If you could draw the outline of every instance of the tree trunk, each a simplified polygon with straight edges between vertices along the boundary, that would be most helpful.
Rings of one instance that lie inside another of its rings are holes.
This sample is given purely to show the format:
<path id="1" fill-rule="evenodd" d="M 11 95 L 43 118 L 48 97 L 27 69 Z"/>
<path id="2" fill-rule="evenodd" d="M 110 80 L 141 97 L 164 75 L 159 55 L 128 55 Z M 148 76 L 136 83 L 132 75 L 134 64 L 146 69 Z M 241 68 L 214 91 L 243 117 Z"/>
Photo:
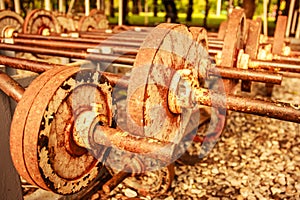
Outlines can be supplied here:
<path id="1" fill-rule="evenodd" d="M 114 3 L 114 0 L 110 0 L 110 10 L 109 8 L 110 17 L 115 17 Z"/>
<path id="2" fill-rule="evenodd" d="M 122 17 L 123 19 L 123 23 L 124 25 L 128 25 L 129 24 L 128 19 L 128 0 L 123 0 L 123 9 L 122 7 L 123 11 L 123 15 Z"/>
<path id="3" fill-rule="evenodd" d="M 139 14 L 138 1 L 139 0 L 133 0 L 133 4 L 132 13 L 135 14 Z"/>
<path id="4" fill-rule="evenodd" d="M 154 8 L 153 7 L 154 17 L 157 17 L 158 9 L 158 7 L 157 0 L 153 0 L 153 4 Z"/>
<path id="5" fill-rule="evenodd" d="M 143 7 L 141 1 L 142 0 L 137 0 L 138 2 L 138 6 L 139 12 L 143 12 Z"/>
<path id="6" fill-rule="evenodd" d="M 246 18 L 248 19 L 252 19 L 255 11 L 255 0 L 244 0 L 243 5 L 244 11 L 245 9 Z"/>
<path id="7" fill-rule="evenodd" d="M 105 12 L 105 0 L 100 0 L 100 10 L 104 12 Z"/>
<path id="8" fill-rule="evenodd" d="M 187 14 L 186 21 L 191 22 L 192 20 L 193 6 L 193 0 L 189 0 Z"/>
<path id="9" fill-rule="evenodd" d="M 204 20 L 203 24 L 204 28 L 207 28 L 207 19 L 210 7 L 209 2 L 209 0 L 205 0 L 206 4 L 205 2 L 205 13 Z"/>

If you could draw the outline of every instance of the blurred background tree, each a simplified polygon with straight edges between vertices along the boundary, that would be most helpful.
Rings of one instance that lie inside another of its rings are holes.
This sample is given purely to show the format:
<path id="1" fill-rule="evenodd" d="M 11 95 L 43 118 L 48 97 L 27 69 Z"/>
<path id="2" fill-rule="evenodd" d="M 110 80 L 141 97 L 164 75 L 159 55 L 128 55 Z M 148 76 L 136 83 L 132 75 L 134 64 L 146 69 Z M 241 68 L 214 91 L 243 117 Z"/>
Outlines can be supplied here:
<path id="1" fill-rule="evenodd" d="M 178 18 L 177 22 L 181 23 L 185 23 L 189 25 L 195 25 L 208 27 L 217 27 L 221 21 L 225 20 L 228 14 L 228 9 L 230 5 L 234 7 L 243 7 L 245 10 L 247 18 L 261 17 L 263 13 L 263 0 L 174 0 L 175 5 L 178 13 Z M 145 22 L 144 18 L 147 16 L 149 18 L 150 26 L 165 21 L 166 10 L 162 0 L 123 0 L 123 5 L 124 21 L 133 24 L 141 25 Z M 269 20 L 274 22 L 277 13 L 285 15 L 289 4 L 289 0 L 269 0 L 268 11 Z M 102 6 L 105 11 L 105 14 L 109 17 L 110 23 L 114 24 L 117 23 L 117 19 L 119 6 L 119 0 L 100 0 Z M 22 9 L 24 13 L 23 16 L 29 11 L 36 8 L 43 8 L 44 4 L 44 0 L 21 0 Z M 73 13 L 84 13 L 84 6 L 85 0 L 75 0 L 74 11 Z M 53 11 L 58 9 L 58 0 L 51 0 Z M 90 0 L 91 8 L 96 8 L 96 0 Z M 66 10 L 68 10 L 68 7 L 73 0 L 65 0 Z M 13 0 L 5 0 L 11 8 Z M 145 7 L 147 3 L 148 11 L 149 12 L 145 13 Z"/>

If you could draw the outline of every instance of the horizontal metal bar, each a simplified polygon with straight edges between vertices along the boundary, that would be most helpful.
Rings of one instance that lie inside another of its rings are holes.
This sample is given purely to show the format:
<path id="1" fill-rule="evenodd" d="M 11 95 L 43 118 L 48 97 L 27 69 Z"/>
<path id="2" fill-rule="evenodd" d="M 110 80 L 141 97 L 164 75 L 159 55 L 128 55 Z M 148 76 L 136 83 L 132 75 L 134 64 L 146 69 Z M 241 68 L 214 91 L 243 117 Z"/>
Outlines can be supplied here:
<path id="1" fill-rule="evenodd" d="M 198 88 L 195 92 L 195 100 L 198 104 L 216 107 L 227 110 L 226 109 L 234 111 L 262 116 L 293 122 L 300 123 L 300 109 L 298 109 L 297 105 L 292 105 L 294 104 L 271 101 L 266 101 L 244 97 L 231 95 L 227 95 L 214 92 L 204 88 Z"/>
<path id="2" fill-rule="evenodd" d="M 70 58 L 83 59 L 94 61 L 103 62 L 107 62 L 124 64 L 128 64 L 133 65 L 135 58 L 127 56 L 121 55 L 119 55 L 97 54 L 84 52 L 74 52 L 62 50 L 55 49 L 51 49 L 36 47 L 23 46 L 19 45 L 7 44 L 0 44 L 0 49 L 5 50 L 10 50 L 20 52 L 27 52 L 37 54 L 55 56 L 66 57 Z"/>
<path id="3" fill-rule="evenodd" d="M 17 69 L 26 70 L 38 73 L 41 73 L 47 70 L 57 67 L 65 66 L 66 65 L 54 64 L 49 64 L 51 63 L 37 61 L 20 58 L 16 58 L 5 56 L 1 56 L 0 54 L 0 63 L 1 65 L 5 65 L 9 67 Z"/>
<path id="4" fill-rule="evenodd" d="M 87 43 L 71 41 L 59 41 L 39 40 L 30 39 L 16 38 L 12 39 L 12 40 L 14 44 L 23 46 L 25 45 L 30 46 L 43 47 L 59 49 L 63 49 L 65 50 L 69 49 L 73 51 L 83 50 L 90 49 L 102 51 L 112 51 L 112 53 L 128 55 L 136 55 L 138 52 L 138 48 L 134 47 L 120 47 L 122 43 L 119 43 L 119 45 L 110 44 L 94 43 Z"/>
<path id="5" fill-rule="evenodd" d="M 220 76 L 226 78 L 237 79 L 250 81 L 268 83 L 277 84 L 281 84 L 282 80 L 282 75 L 274 72 L 260 71 L 248 69 L 232 68 L 218 66 L 215 68 L 213 68 L 209 70 L 210 75 L 216 76 Z"/>
<path id="6" fill-rule="evenodd" d="M 21 85 L 4 72 L 0 71 L 0 88 L 4 93 L 10 97 L 11 97 L 17 102 L 19 102 L 21 99 L 25 90 Z"/>
<path id="7" fill-rule="evenodd" d="M 283 71 L 296 73 L 300 73 L 300 65 L 298 64 L 292 64 L 276 62 L 267 61 L 259 60 L 251 60 L 249 63 L 249 68 L 258 69 L 264 69 L 278 72 L 279 71 Z"/>
<path id="8" fill-rule="evenodd" d="M 96 126 L 92 137 L 95 143 L 101 145 L 108 146 L 112 146 L 121 150 L 133 153 L 141 154 L 148 157 L 161 160 L 161 161 L 168 162 L 172 161 L 173 152 L 176 146 L 174 143 L 163 141 L 153 138 L 136 136 L 127 132 L 117 129 L 112 128 L 105 126 Z"/>

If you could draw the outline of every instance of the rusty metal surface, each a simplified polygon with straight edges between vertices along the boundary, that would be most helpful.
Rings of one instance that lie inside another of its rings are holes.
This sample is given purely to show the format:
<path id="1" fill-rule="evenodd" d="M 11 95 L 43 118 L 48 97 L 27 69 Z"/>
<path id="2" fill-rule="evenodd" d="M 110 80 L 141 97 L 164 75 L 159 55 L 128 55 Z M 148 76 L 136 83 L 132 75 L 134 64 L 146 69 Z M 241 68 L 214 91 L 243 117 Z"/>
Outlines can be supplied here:
<path id="1" fill-rule="evenodd" d="M 118 173 L 114 175 L 113 176 L 113 177 L 102 186 L 102 190 L 106 193 L 109 193 L 117 186 L 127 178 L 131 176 L 133 174 L 128 172 L 127 171 L 126 169 L 125 171 L 121 171 Z"/>
<path id="2" fill-rule="evenodd" d="M 49 189 L 43 182 L 38 184 L 36 182 L 32 176 L 28 173 L 24 158 L 25 154 L 24 153 L 23 138 L 24 140 L 24 130 L 29 112 L 32 105 L 36 96 L 37 96 L 40 91 L 49 80 L 50 79 L 59 72 L 64 69 L 67 69 L 68 67 L 58 68 L 54 70 L 49 71 L 49 72 L 37 77 L 26 90 L 21 100 L 17 105 L 14 114 L 11 125 L 10 136 L 10 148 L 12 159 L 17 170 L 20 175 L 30 183 L 34 185 L 38 185 L 40 187 L 44 189 Z"/>
<path id="3" fill-rule="evenodd" d="M 147 157 L 157 159 L 155 160 L 160 160 L 167 163 L 172 159 L 172 155 L 174 144 L 163 140 L 159 140 L 153 137 L 140 137 L 136 136 L 131 133 L 123 131 L 119 129 L 110 128 L 105 126 L 96 126 L 92 137 L 95 143 L 101 145 L 109 147 L 113 146 L 118 149 L 123 151 L 147 156 Z"/>
<path id="4" fill-rule="evenodd" d="M 296 73 L 300 73 L 300 69 L 299 64 L 292 64 L 268 61 L 260 60 L 251 60 L 249 64 L 249 68 L 258 69 L 263 69 L 277 72 L 280 71 L 291 72 Z"/>
<path id="5" fill-rule="evenodd" d="M 233 10 L 229 17 L 226 34 L 224 39 L 224 43 L 222 53 L 222 60 L 221 64 L 222 66 L 231 67 L 235 67 L 235 64 L 237 56 L 238 50 L 243 48 L 244 46 L 243 42 L 246 34 L 245 31 L 245 26 L 246 20 L 245 15 L 243 9 L 239 9 L 241 10 Z"/>
<path id="6" fill-rule="evenodd" d="M 143 174 L 140 175 L 135 177 L 130 177 L 126 179 L 125 178 L 124 184 L 130 187 L 135 189 L 141 195 L 153 197 L 162 195 L 166 193 L 170 188 L 175 177 L 175 173 L 174 164 L 171 164 L 159 170 L 155 171 L 148 171 Z"/>
<path id="7" fill-rule="evenodd" d="M 245 27 L 246 19 L 245 14 L 243 9 L 234 9 L 230 15 L 229 18 L 227 25 L 226 34 L 225 33 L 224 43 L 222 51 L 222 57 L 220 65 L 224 67 L 236 67 L 237 57 L 239 49 L 243 49 L 244 47 L 244 41 L 246 33 L 245 32 Z M 225 80 L 223 81 L 225 88 L 226 92 L 228 93 L 232 92 L 233 89 L 236 83 L 234 81 L 230 80 Z"/>
<path id="8" fill-rule="evenodd" d="M 11 97 L 17 102 L 19 102 L 20 101 L 25 90 L 24 89 L 19 83 L 14 80 L 9 76 L 5 73 L 1 71 L 0 72 L 0 89 L 6 94 L 10 97 Z"/>
<path id="9" fill-rule="evenodd" d="M 75 19 L 70 16 L 66 15 L 59 14 L 54 17 L 57 19 L 57 20 L 61 27 L 61 32 L 65 32 L 76 31 L 77 29 L 78 23 L 76 23 Z"/>
<path id="10" fill-rule="evenodd" d="M 29 34 L 25 34 L 15 33 L 14 36 L 15 38 L 34 39 L 41 40 L 54 41 L 75 42 L 98 44 L 122 46 L 128 46 L 139 47 L 145 37 L 141 39 L 136 39 L 132 38 L 129 36 L 120 36 L 119 34 L 115 35 L 111 35 L 105 36 L 97 35 L 88 37 L 84 37 L 84 34 L 80 34 L 80 38 L 72 37 L 64 37 L 57 35 L 44 36 L 40 35 Z M 122 41 L 121 45 L 120 41 Z"/>
<path id="11" fill-rule="evenodd" d="M 97 29 L 105 29 L 109 28 L 109 22 L 104 12 L 97 9 L 92 9 L 89 14 L 89 16 L 94 18 L 97 24 Z"/>
<path id="12" fill-rule="evenodd" d="M 253 20 L 249 21 L 249 25 L 247 41 L 245 45 L 245 53 L 249 55 L 251 59 L 256 59 L 259 48 L 260 35 L 261 31 L 262 23 L 261 19 L 256 19 L 258 20 Z"/>
<path id="13" fill-rule="evenodd" d="M 79 36 L 81 37 L 73 37 L 69 36 L 67 37 L 63 37 L 59 34 L 52 34 L 48 36 L 36 35 L 32 34 L 14 33 L 13 37 L 18 38 L 36 39 L 45 40 L 50 41 L 48 40 L 65 41 L 83 42 L 90 43 L 99 43 L 107 39 L 112 39 L 116 41 L 133 42 L 141 42 L 143 41 L 145 37 L 140 38 L 140 39 L 133 36 L 123 36 L 122 34 L 118 34 L 115 36 L 111 34 L 98 34 L 94 36 L 89 35 L 86 38 L 84 33 L 79 33 Z"/>
<path id="14" fill-rule="evenodd" d="M 90 83 L 80 82 L 81 78 L 91 79 L 98 76 L 93 77 L 88 70 L 83 70 L 79 72 L 80 68 L 74 67 L 62 70 L 49 80 L 35 98 L 28 114 L 23 139 L 25 162 L 28 173 L 33 176 L 34 181 L 39 184 L 45 184 L 48 188 L 57 193 L 66 194 L 74 193 L 84 188 L 98 176 L 99 171 L 102 167 L 90 152 L 82 150 L 81 153 L 72 152 L 68 147 L 69 139 L 65 139 L 72 136 L 68 127 L 72 127 L 73 112 L 78 112 L 79 107 L 85 107 L 101 101 L 98 101 L 100 97 L 97 93 L 90 94 L 89 90 L 79 90 L 83 87 L 89 87 L 94 88 L 92 92 L 96 91 L 96 84 L 103 84 L 97 79 Z M 110 109 L 103 109 L 100 114 L 110 118 L 108 113 Z M 48 75 L 52 70 L 46 72 Z M 78 165 L 82 166 L 79 169 Z M 76 78 L 79 79 L 77 83 Z"/>
<path id="15" fill-rule="evenodd" d="M 285 32 L 287 24 L 287 16 L 285 16 L 279 15 L 277 21 L 276 26 L 274 34 L 274 39 L 272 49 L 272 54 L 280 55 L 282 54 L 282 50 L 284 45 L 284 42 Z"/>
<path id="16" fill-rule="evenodd" d="M 216 93 L 210 91 L 204 88 L 199 88 L 196 90 L 195 101 L 202 105 L 212 106 L 211 97 L 213 95 L 217 99 L 219 95 L 220 102 L 214 102 L 217 107 L 225 108 L 229 110 L 240 112 L 262 116 L 269 117 L 277 119 L 300 123 L 300 111 L 297 107 L 292 104 L 272 101 L 266 101 L 257 99 L 253 99 L 245 97 L 230 95 L 226 95 L 226 102 L 222 101 L 223 97 Z"/>
<path id="17" fill-rule="evenodd" d="M 274 55 L 272 60 L 275 62 L 283 62 L 289 64 L 296 64 L 300 65 L 300 57 L 296 57 L 282 56 Z"/>
<path id="18" fill-rule="evenodd" d="M 40 35 L 49 34 L 53 32 L 54 33 L 59 33 L 61 32 L 61 28 L 58 21 L 57 20 L 51 13 L 51 12 L 41 9 L 35 9 L 30 12 L 30 13 L 26 15 L 23 26 L 23 33 L 36 34 Z M 47 29 L 47 33 L 45 32 L 43 33 L 44 29 L 45 30 Z"/>
<path id="19" fill-rule="evenodd" d="M 113 87 L 117 85 L 117 87 L 123 89 L 127 89 L 128 87 L 129 81 L 129 77 L 125 76 L 123 76 L 119 75 L 106 72 L 102 72 L 103 75 L 107 77 L 110 83 Z"/>
<path id="20" fill-rule="evenodd" d="M 117 34 L 110 33 L 112 34 L 104 33 L 97 33 L 91 34 L 91 32 L 79 32 L 80 37 L 84 39 L 94 39 L 92 40 L 99 39 L 107 39 L 112 38 L 119 41 L 121 40 L 122 41 L 142 42 L 145 39 L 146 35 L 139 35 L 128 33 L 115 33 Z"/>
<path id="21" fill-rule="evenodd" d="M 210 68 L 209 74 L 214 76 L 214 75 L 223 77 L 227 78 L 244 80 L 247 81 L 251 81 L 268 83 L 277 84 L 281 84 L 282 80 L 282 75 L 279 74 L 274 72 L 258 71 L 253 70 L 249 69 L 230 68 L 226 68 L 219 67 L 211 69 Z"/>
<path id="22" fill-rule="evenodd" d="M 83 52 L 75 52 L 63 50 L 55 49 L 51 49 L 36 47 L 24 46 L 20 45 L 4 44 L 0 44 L 0 48 L 7 50 L 11 50 L 19 52 L 26 52 L 44 55 L 58 56 L 71 58 L 84 59 L 103 62 L 108 62 L 133 65 L 134 61 L 134 57 L 126 56 L 120 56 L 104 54 L 100 54 Z"/>
<path id="23" fill-rule="evenodd" d="M 138 51 L 138 48 L 130 47 L 119 47 L 117 46 L 121 44 L 120 43 L 116 45 L 112 44 L 111 44 L 107 41 L 103 42 L 103 45 L 100 41 L 100 43 L 88 43 L 69 41 L 58 41 L 40 40 L 24 39 L 18 38 L 14 38 L 13 41 L 14 44 L 19 45 L 35 47 L 43 47 L 53 49 L 60 49 L 76 51 L 80 51 L 84 50 L 91 49 L 102 51 L 102 49 L 107 49 L 111 48 L 111 53 L 127 55 L 136 55 Z M 121 43 L 122 46 L 125 45 Z"/>
<path id="24" fill-rule="evenodd" d="M 41 73 L 54 67 L 61 67 L 65 65 L 56 64 L 52 64 L 44 62 L 35 61 L 21 58 L 16 58 L 5 56 L 1 56 L 0 54 L 0 64 L 8 66 L 12 68 L 24 70 L 33 71 L 31 72 Z"/>
<path id="25" fill-rule="evenodd" d="M 173 53 L 167 51 L 172 51 L 172 49 L 167 49 L 171 44 L 175 45 L 173 50 L 175 50 L 177 41 L 176 34 L 177 33 L 185 39 L 189 38 L 191 40 L 186 42 L 186 47 L 181 46 L 177 48 L 183 48 L 187 53 L 193 40 L 192 35 L 187 28 L 181 25 L 173 24 L 161 24 L 152 31 L 145 40 L 138 53 L 130 78 L 130 84 L 128 90 L 128 101 L 127 110 L 129 117 L 128 125 L 130 132 L 139 135 L 150 137 L 154 137 L 161 140 L 172 141 L 177 133 L 178 129 L 180 125 L 179 121 L 180 116 L 173 115 L 168 108 L 167 101 L 167 95 L 172 74 L 177 70 L 184 67 L 184 57 L 177 56 Z M 173 31 L 173 35 L 169 33 Z"/>
<path id="26" fill-rule="evenodd" d="M 0 29 L 1 37 L 10 37 L 12 33 L 13 32 L 9 33 L 9 31 L 21 32 L 24 21 L 22 17 L 16 13 L 12 11 L 8 10 L 3 10 L 1 11 L 0 12 Z M 9 30 L 10 29 L 12 30 Z"/>
<path id="27" fill-rule="evenodd" d="M 118 58 L 114 56 L 97 54 L 90 54 L 82 53 L 34 48 L 5 44 L 0 44 L 3 49 L 25 50 L 31 52 L 68 56 L 75 58 L 93 59 L 99 61 L 119 62 L 134 65 L 130 79 L 108 73 L 103 73 L 113 86 L 117 85 L 128 89 L 128 99 L 127 110 L 129 114 L 128 120 L 129 133 L 123 130 L 110 128 L 112 115 L 110 106 L 107 102 L 105 92 L 94 91 L 96 87 L 88 85 L 82 85 L 79 91 L 80 95 L 77 100 L 73 98 L 74 76 L 81 70 L 77 67 L 73 68 L 63 67 L 61 65 L 43 64 L 39 62 L 11 60 L 1 56 L 0 62 L 19 68 L 39 72 L 48 71 L 36 79 L 21 98 L 21 92 L 15 97 L 19 104 L 11 127 L 11 150 L 13 159 L 20 174 L 31 183 L 48 190 L 52 190 L 58 193 L 69 194 L 78 191 L 87 186 L 89 181 L 96 177 L 101 167 L 87 149 L 91 149 L 95 145 L 101 145 L 100 149 L 112 146 L 131 153 L 147 154 L 147 157 L 166 162 L 173 161 L 174 145 L 185 133 L 185 126 L 189 125 L 189 120 L 191 113 L 181 116 L 170 111 L 168 103 L 168 97 L 172 76 L 179 70 L 196 67 L 198 71 L 202 70 L 210 76 L 221 76 L 226 78 L 265 82 L 275 84 L 281 84 L 282 78 L 276 71 L 286 71 L 300 73 L 299 65 L 255 60 L 258 48 L 259 22 L 250 22 L 249 31 L 247 41 L 250 45 L 245 47 L 252 58 L 250 67 L 257 69 L 268 69 L 277 73 L 234 68 L 237 57 L 237 50 L 243 48 L 245 36 L 244 29 L 245 17 L 240 11 L 234 11 L 228 23 L 228 33 L 235 33 L 234 37 L 225 36 L 222 64 L 223 68 L 207 69 L 198 63 L 188 63 L 190 56 L 205 56 L 193 50 L 192 46 L 195 41 L 205 49 L 209 47 L 205 29 L 192 27 L 188 29 L 184 25 L 172 24 L 162 24 L 153 30 L 142 45 L 137 55 L 136 61 L 133 57 L 124 57 Z M 271 102 L 230 95 L 226 95 L 226 104 L 222 104 L 221 100 L 213 105 L 210 97 L 219 95 L 202 88 L 197 88 L 196 102 L 208 106 L 223 107 L 230 110 L 263 116 L 300 123 L 300 112 L 294 105 L 278 102 Z M 79 104 L 85 108 L 101 102 L 101 120 L 105 121 L 104 126 L 78 127 L 76 131 L 84 133 L 88 128 L 88 133 L 83 137 L 76 136 L 73 129 L 75 118 L 79 119 L 79 114 L 74 117 L 73 102 L 84 99 L 86 94 L 92 90 L 96 97 L 87 104 Z M 103 189 L 109 191 L 131 174 L 121 172 L 105 185 Z M 158 183 L 159 187 L 150 186 L 136 189 L 142 194 L 166 192 Z M 61 47 L 70 45 L 68 48 L 83 47 L 86 43 L 76 44 L 63 41 L 52 46 Z M 169 187 L 174 177 L 174 170 L 167 168 L 167 177 L 163 182 Z M 0 84 L 9 91 L 6 79 L 0 73 Z M 177 37 L 171 34 L 172 31 L 178 33 L 183 37 Z M 194 78 L 198 79 L 203 78 L 199 72 Z M 37 41 L 30 41 L 25 44 L 33 44 Z M 47 42 L 42 43 L 46 46 L 52 42 Z M 232 80 L 226 80 L 231 85 Z M 188 101 L 188 96 L 182 96 Z M 126 185 L 130 178 L 125 180 Z M 20 37 L 19 42 L 24 41 Z M 79 165 L 83 168 L 77 169 Z"/>
<path id="28" fill-rule="evenodd" d="M 208 55 L 206 51 L 206 36 L 201 28 L 190 30 L 181 25 L 173 24 L 161 24 L 150 33 L 141 47 L 137 56 L 136 61 L 132 70 L 128 88 L 127 101 L 127 108 L 128 130 L 132 133 L 144 137 L 153 137 L 165 141 L 179 143 L 186 133 L 185 132 L 192 121 L 200 121 L 195 118 L 199 117 L 199 112 L 192 113 L 192 108 L 188 108 L 179 114 L 173 113 L 170 109 L 170 104 L 168 101 L 171 85 L 172 78 L 177 70 L 188 69 L 193 69 L 195 77 L 198 81 L 206 76 L 209 65 Z M 176 160 L 180 153 L 178 151 L 169 162 Z M 192 34 L 203 32 L 203 35 Z"/>
<path id="29" fill-rule="evenodd" d="M 209 76 L 219 76 L 227 78 L 245 80 L 250 81 L 261 82 L 265 83 L 278 84 L 280 85 L 282 81 L 282 75 L 274 72 L 260 71 L 248 69 L 247 70 L 243 69 L 235 68 L 227 68 L 218 67 L 210 69 L 209 68 L 208 74 L 209 72 Z M 109 80 L 113 87 L 117 83 L 119 88 L 128 88 L 129 82 L 129 77 L 126 77 L 110 73 L 104 72 L 103 71 L 103 75 L 105 75 Z"/>
<path id="30" fill-rule="evenodd" d="M 153 29 L 152 27 L 148 28 L 144 27 L 123 26 L 115 26 L 114 28 L 110 29 L 94 29 L 87 31 L 79 31 L 78 33 L 84 37 L 96 37 L 96 39 L 99 35 L 100 37 L 107 36 L 111 36 L 112 34 L 116 34 L 120 36 L 121 37 L 130 37 L 139 40 L 143 38 Z"/>
<path id="31" fill-rule="evenodd" d="M 228 21 L 225 21 L 221 22 L 221 23 L 219 27 L 217 38 L 218 39 L 224 40 L 226 34 L 228 23 Z"/>
<path id="32" fill-rule="evenodd" d="M 204 28 L 200 27 L 190 27 L 189 30 L 192 34 L 193 38 L 197 44 L 198 44 L 202 46 L 207 50 L 208 50 L 209 46 L 207 35 L 207 31 Z"/>
<path id="33" fill-rule="evenodd" d="M 257 58 L 258 51 L 259 49 L 260 35 L 261 31 L 262 23 L 261 19 L 253 20 L 248 20 L 247 18 L 248 31 L 247 35 L 247 39 L 245 43 L 245 53 L 249 55 L 250 59 L 254 59 Z M 242 81 L 241 86 L 241 90 L 243 91 L 250 92 L 251 90 L 251 82 L 249 81 Z"/>
<path id="34" fill-rule="evenodd" d="M 97 21 L 93 17 L 89 16 L 84 16 L 82 17 L 81 17 L 78 23 L 78 31 L 91 31 L 89 30 L 97 29 L 98 27 Z"/>
<path id="35" fill-rule="evenodd" d="M 133 82 L 128 88 L 128 101 L 127 112 L 129 115 L 128 127 L 131 133 L 140 135 L 144 135 L 143 127 L 145 122 L 144 121 L 144 107 L 143 103 L 145 99 L 147 80 L 147 76 L 144 76 L 145 74 L 148 75 L 150 70 L 149 68 L 156 53 L 158 48 L 161 44 L 164 38 L 168 33 L 171 29 L 160 29 L 158 33 L 158 31 L 153 34 L 150 33 L 146 39 L 145 38 L 144 44 L 152 44 L 152 48 L 143 48 L 143 44 L 136 58 L 136 62 L 134 63 L 134 67 L 131 73 L 130 82 Z"/>

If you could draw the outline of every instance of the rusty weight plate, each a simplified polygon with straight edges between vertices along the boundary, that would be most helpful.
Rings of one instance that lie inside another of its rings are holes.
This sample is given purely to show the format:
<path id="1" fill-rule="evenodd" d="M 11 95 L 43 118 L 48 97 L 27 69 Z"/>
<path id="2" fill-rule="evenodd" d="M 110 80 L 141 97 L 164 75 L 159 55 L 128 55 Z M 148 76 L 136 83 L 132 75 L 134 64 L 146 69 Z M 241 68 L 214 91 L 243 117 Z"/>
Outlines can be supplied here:
<path id="1" fill-rule="evenodd" d="M 90 31 L 94 29 L 97 29 L 98 27 L 98 25 L 95 19 L 91 16 L 84 16 L 82 17 L 81 17 L 78 23 L 78 31 Z"/>
<path id="2" fill-rule="evenodd" d="M 46 83 L 45 86 L 35 99 L 28 116 L 24 134 L 24 149 L 25 161 L 29 173 L 34 174 L 38 182 L 45 182 L 48 187 L 54 192 L 62 194 L 71 194 L 79 191 L 86 187 L 97 178 L 103 165 L 88 151 L 78 146 L 74 148 L 67 148 L 71 145 L 69 141 L 72 140 L 72 133 L 74 125 L 73 119 L 79 109 L 94 109 L 90 106 L 102 102 L 102 105 L 110 105 L 105 102 L 108 96 L 103 94 L 110 92 L 111 88 L 107 84 L 107 80 L 102 78 L 99 72 L 92 70 L 81 70 L 77 67 L 62 71 Z M 99 112 L 103 117 L 107 118 L 107 123 L 110 124 L 111 115 L 110 113 L 111 109 L 104 106 Z M 102 87 L 106 89 L 102 91 Z M 39 170 L 40 174 L 36 174 Z"/>
<path id="3" fill-rule="evenodd" d="M 109 21 L 108 21 L 106 16 L 104 12 L 97 9 L 92 9 L 90 12 L 89 16 L 93 17 L 97 23 L 97 28 L 100 29 L 108 29 L 109 27 Z"/>
<path id="4" fill-rule="evenodd" d="M 198 52 L 194 49 L 195 41 L 192 32 L 186 26 L 177 24 L 160 24 L 150 32 L 141 46 L 136 58 L 132 71 L 128 88 L 127 105 L 127 110 L 128 128 L 131 133 L 146 137 L 154 137 L 161 140 L 179 143 L 185 132 L 185 130 L 191 116 L 192 109 L 180 114 L 173 114 L 168 107 L 168 93 L 171 80 L 176 71 L 182 69 L 198 69 L 201 60 L 208 60 L 208 54 L 205 48 L 197 46 L 200 50 Z M 173 161 L 177 159 L 175 156 Z"/>
<path id="5" fill-rule="evenodd" d="M 250 57 L 250 59 L 256 59 L 257 57 L 258 52 L 260 43 L 260 36 L 261 32 L 262 20 L 259 18 L 255 20 L 246 21 L 250 24 L 247 26 L 249 26 L 247 39 L 245 47 L 245 53 L 249 55 Z"/>
<path id="6" fill-rule="evenodd" d="M 279 55 L 283 54 L 282 53 L 282 50 L 284 46 L 284 42 L 285 34 L 287 23 L 287 16 L 281 16 L 283 15 L 279 16 L 278 17 L 274 34 L 274 40 L 272 48 L 272 54 Z"/>
<path id="7" fill-rule="evenodd" d="M 222 57 L 220 65 L 223 67 L 236 67 L 237 57 L 239 50 L 244 48 L 244 43 L 246 35 L 246 19 L 245 14 L 243 9 L 234 9 L 230 15 L 229 18 L 226 31 L 222 52 Z M 235 81 L 228 79 L 223 81 L 225 88 L 225 89 L 227 93 L 231 93 L 236 83 Z"/>
<path id="8" fill-rule="evenodd" d="M 245 53 L 248 54 L 250 59 L 256 59 L 259 50 L 260 40 L 260 36 L 262 24 L 262 20 L 259 18 L 255 20 L 247 20 L 248 27 L 248 31 L 246 43 L 245 48 Z M 242 81 L 241 86 L 241 90 L 243 91 L 250 92 L 251 90 L 251 81 Z"/>
<path id="9" fill-rule="evenodd" d="M 74 110 L 81 106 L 87 108 L 91 109 L 90 105 L 102 101 L 103 91 L 98 90 L 98 85 L 103 83 L 98 72 L 92 72 L 88 70 L 81 71 L 76 67 L 63 70 L 47 82 L 41 91 L 35 98 L 28 115 L 25 128 L 23 142 L 24 159 L 27 170 L 36 183 L 45 185 L 54 192 L 62 194 L 70 194 L 75 193 L 88 186 L 92 181 L 98 177 L 99 171 L 102 167 L 102 164 L 98 162 L 90 152 L 81 147 L 72 145 L 72 134 L 73 120 Z M 101 115 L 110 118 L 110 109 L 103 108 Z M 88 95 L 90 91 L 93 95 Z"/>
<path id="10" fill-rule="evenodd" d="M 61 27 L 61 31 L 64 33 L 67 32 L 76 31 L 76 22 L 74 22 L 74 19 L 70 16 L 69 16 L 58 14 L 59 15 L 55 16 L 57 20 Z"/>
<path id="11" fill-rule="evenodd" d="M 30 109 L 35 98 L 47 82 L 54 76 L 61 71 L 66 69 L 70 67 L 64 67 L 62 68 L 57 68 L 50 70 L 46 72 L 34 79 L 23 95 L 21 101 L 17 104 L 12 121 L 10 133 L 10 149 L 13 162 L 15 167 L 20 175 L 32 184 L 37 185 L 42 188 L 46 189 L 48 188 L 42 181 L 39 185 L 36 181 L 35 183 L 34 179 L 27 171 L 24 158 L 26 155 L 23 154 L 24 130 L 26 123 L 27 117 Z"/>
<path id="12" fill-rule="evenodd" d="M 7 34 L 8 29 L 12 28 L 14 30 L 18 32 L 21 32 L 22 30 L 22 26 L 24 22 L 23 18 L 19 15 L 16 13 L 12 11 L 7 10 L 3 10 L 1 11 L 0 12 L 0 27 L 1 37 L 10 37 Z"/>
<path id="13" fill-rule="evenodd" d="M 228 23 L 228 21 L 223 21 L 222 23 L 221 21 L 219 28 L 217 38 L 223 40 L 224 40 L 224 38 L 225 36 Z"/>
<path id="14" fill-rule="evenodd" d="M 131 188 L 134 188 L 140 195 L 153 197 L 163 195 L 168 192 L 168 191 L 171 186 L 175 176 L 175 173 L 174 164 L 171 164 L 159 170 L 155 171 L 148 171 L 140 175 L 134 176 L 135 177 L 130 177 L 124 180 L 125 185 L 126 185 Z"/>
<path id="15" fill-rule="evenodd" d="M 59 23 L 55 17 L 54 17 L 50 11 L 48 11 L 41 9 L 35 9 L 30 12 L 26 17 L 24 21 L 23 28 L 23 33 L 31 34 L 46 35 L 50 34 L 51 33 L 59 33 L 61 32 L 61 28 Z"/>

